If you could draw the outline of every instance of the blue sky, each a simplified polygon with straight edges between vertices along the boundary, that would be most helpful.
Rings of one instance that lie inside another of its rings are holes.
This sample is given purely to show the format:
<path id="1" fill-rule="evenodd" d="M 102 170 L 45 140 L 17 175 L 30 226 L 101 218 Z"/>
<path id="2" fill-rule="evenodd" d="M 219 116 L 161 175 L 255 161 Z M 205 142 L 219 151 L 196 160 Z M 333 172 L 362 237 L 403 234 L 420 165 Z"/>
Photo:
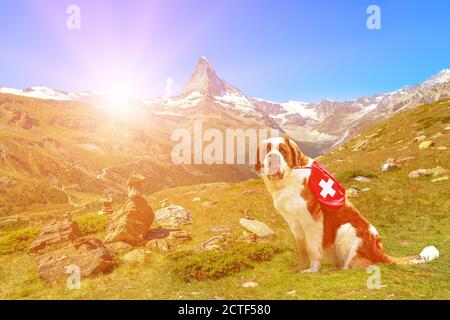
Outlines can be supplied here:
<path id="1" fill-rule="evenodd" d="M 165 81 L 169 77 L 175 81 L 174 89 L 180 89 L 189 77 L 200 56 L 206 56 L 222 78 L 241 89 L 249 95 L 278 101 L 291 100 L 317 101 L 326 98 L 341 100 L 395 90 L 404 85 L 418 83 L 444 68 L 450 68 L 450 1 L 389 0 L 279 1 L 249 0 L 161 0 L 157 1 L 131 0 L 1 0 L 0 5 L 0 85 L 22 88 L 34 85 L 44 85 L 68 91 L 99 90 L 108 91 L 123 87 L 130 93 L 148 98 L 164 95 Z M 369 30 L 366 26 L 367 15 L 366 10 L 371 3 L 381 7 L 381 30 Z M 73 3 L 81 8 L 81 30 L 66 29 L 67 7 Z"/>

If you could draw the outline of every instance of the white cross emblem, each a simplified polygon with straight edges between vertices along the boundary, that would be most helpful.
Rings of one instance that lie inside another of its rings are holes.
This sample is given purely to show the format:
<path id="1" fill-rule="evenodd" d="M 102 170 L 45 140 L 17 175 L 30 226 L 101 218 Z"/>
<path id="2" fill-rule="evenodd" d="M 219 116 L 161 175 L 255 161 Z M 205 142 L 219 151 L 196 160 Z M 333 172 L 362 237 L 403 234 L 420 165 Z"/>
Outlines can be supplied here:
<path id="1" fill-rule="evenodd" d="M 325 180 L 322 179 L 319 184 L 319 185 L 322 189 L 322 192 L 321 190 L 320 195 L 324 198 L 326 198 L 329 194 L 332 198 L 334 196 L 336 192 L 332 187 L 334 184 L 334 182 L 330 177 L 326 183 Z"/>

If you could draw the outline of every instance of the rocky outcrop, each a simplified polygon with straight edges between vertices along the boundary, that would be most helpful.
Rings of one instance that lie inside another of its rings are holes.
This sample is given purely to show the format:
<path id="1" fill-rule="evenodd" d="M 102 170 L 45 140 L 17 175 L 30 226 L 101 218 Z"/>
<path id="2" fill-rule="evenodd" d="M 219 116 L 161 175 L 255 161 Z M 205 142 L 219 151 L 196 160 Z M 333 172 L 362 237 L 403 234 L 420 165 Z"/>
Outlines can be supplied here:
<path id="1" fill-rule="evenodd" d="M 266 224 L 257 220 L 253 220 L 245 218 L 241 218 L 239 221 L 242 226 L 246 229 L 260 238 L 264 238 L 272 236 L 276 235 L 275 234 L 275 232 L 269 228 Z"/>
<path id="2" fill-rule="evenodd" d="M 421 176 L 438 176 L 446 173 L 450 170 L 439 167 L 435 167 L 437 168 L 427 169 L 418 169 L 413 171 L 408 174 L 409 178 L 417 178 Z"/>
<path id="3" fill-rule="evenodd" d="M 435 145 L 435 142 L 430 140 L 428 141 L 424 141 L 420 143 L 419 148 L 420 149 L 429 149 L 427 148 L 431 147 Z"/>
<path id="4" fill-rule="evenodd" d="M 157 210 L 156 214 L 156 218 L 159 223 L 163 226 L 172 227 L 177 227 L 181 225 L 192 224 L 192 217 L 190 211 L 180 206 L 172 204 L 166 207 Z"/>
<path id="5" fill-rule="evenodd" d="M 60 248 L 67 245 L 71 243 L 75 240 L 80 237 L 81 233 L 77 223 L 71 220 L 70 215 L 65 215 L 62 219 L 53 221 L 48 225 L 44 228 L 37 238 L 31 245 L 28 252 L 32 254 L 40 254 Z"/>
<path id="6" fill-rule="evenodd" d="M 125 204 L 121 210 L 111 215 L 106 230 L 105 241 L 109 243 L 121 241 L 133 244 L 141 243 L 145 241 L 148 235 L 152 223 L 154 219 L 154 215 L 153 211 L 147 203 L 145 199 L 140 195 L 141 191 L 140 192 L 144 178 L 136 175 L 131 177 L 128 182 L 128 198 Z"/>
<path id="7" fill-rule="evenodd" d="M 116 264 L 111 253 L 100 240 L 94 239 L 78 238 L 72 243 L 60 249 L 42 255 L 37 258 L 38 264 L 38 272 L 40 277 L 45 280 L 51 282 L 56 282 L 59 280 L 68 278 L 70 274 L 71 270 L 79 270 L 79 274 L 81 278 L 86 277 L 90 277 L 111 272 L 114 268 Z"/>
<path id="8" fill-rule="evenodd" d="M 387 172 L 395 170 L 400 168 L 400 167 L 395 159 L 391 158 L 390 158 L 386 160 L 386 162 L 381 165 L 380 170 L 382 172 Z"/>
<path id="9" fill-rule="evenodd" d="M 127 200 L 123 208 L 119 211 L 113 214 L 110 219 L 107 226 L 105 240 L 107 242 L 116 242 L 121 241 L 133 244 L 141 242 L 147 237 L 150 227 L 154 219 L 154 213 L 143 197 L 138 196 Z"/>

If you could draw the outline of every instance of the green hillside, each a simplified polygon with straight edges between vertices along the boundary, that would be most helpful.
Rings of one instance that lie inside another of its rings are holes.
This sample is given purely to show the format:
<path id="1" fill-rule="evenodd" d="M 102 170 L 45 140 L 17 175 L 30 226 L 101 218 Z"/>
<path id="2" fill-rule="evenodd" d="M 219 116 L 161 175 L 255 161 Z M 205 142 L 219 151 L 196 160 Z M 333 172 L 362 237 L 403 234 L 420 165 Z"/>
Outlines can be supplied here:
<path id="1" fill-rule="evenodd" d="M 283 249 L 268 261 L 258 262 L 236 273 L 213 280 L 185 282 L 173 272 L 173 261 L 169 254 L 153 252 L 143 265 L 120 264 L 112 274 L 82 281 L 81 290 L 67 290 L 64 283 L 54 286 L 42 282 L 38 277 L 36 267 L 20 245 L 33 236 L 33 230 L 6 231 L 0 232 L 0 248 L 4 249 L 0 259 L 0 298 L 11 299 L 191 299 L 450 299 L 450 218 L 449 180 L 441 179 L 450 173 L 409 179 L 408 174 L 416 169 L 450 168 L 450 99 L 398 113 L 391 119 L 368 130 L 318 160 L 339 178 L 348 189 L 359 190 L 359 195 L 350 199 L 378 230 L 387 254 L 394 256 L 417 254 L 424 246 L 433 245 L 440 249 L 441 257 L 428 264 L 412 266 L 381 266 L 381 288 L 373 291 L 367 288 L 368 273 L 364 270 L 336 271 L 332 265 L 326 263 L 318 274 L 301 274 L 291 270 L 297 260 L 295 245 L 286 224 L 273 208 L 271 199 L 260 179 L 239 183 L 218 183 L 179 187 L 156 192 L 146 198 L 155 210 L 164 202 L 181 205 L 192 211 L 193 223 L 185 228 L 194 240 L 177 246 L 175 252 L 187 250 L 199 251 L 201 243 L 215 234 L 210 230 L 216 226 L 232 226 L 232 238 L 237 238 L 243 231 L 238 219 L 247 216 L 267 223 L 278 235 L 271 245 Z M 389 157 L 398 160 L 400 169 L 389 172 L 380 172 L 379 168 Z M 418 137 L 423 141 L 432 140 L 436 144 L 426 149 L 418 149 L 421 142 L 413 141 Z M 254 288 L 241 287 L 241 279 L 250 279 L 259 285 Z M 370 176 L 371 182 L 365 183 L 354 181 L 353 176 Z M 94 220 L 94 216 L 84 215 L 77 219 Z M 100 228 L 97 234 L 101 239 L 104 231 Z M 7 251 L 15 244 L 16 252 Z M 196 202 L 191 201 L 197 197 L 202 200 Z"/>

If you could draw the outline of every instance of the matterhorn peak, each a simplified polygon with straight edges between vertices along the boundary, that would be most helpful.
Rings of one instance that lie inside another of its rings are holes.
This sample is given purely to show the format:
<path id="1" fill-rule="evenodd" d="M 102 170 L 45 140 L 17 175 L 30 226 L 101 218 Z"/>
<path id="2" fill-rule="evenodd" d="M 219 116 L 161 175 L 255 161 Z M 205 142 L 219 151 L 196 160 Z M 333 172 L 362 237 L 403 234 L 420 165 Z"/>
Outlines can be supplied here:
<path id="1" fill-rule="evenodd" d="M 199 58 L 198 63 L 193 72 L 189 80 L 182 90 L 183 95 L 188 95 L 197 92 L 203 95 L 218 96 L 222 96 L 231 91 L 234 92 L 240 92 L 238 89 L 234 88 L 219 77 L 214 69 L 206 57 L 203 56 Z"/>

